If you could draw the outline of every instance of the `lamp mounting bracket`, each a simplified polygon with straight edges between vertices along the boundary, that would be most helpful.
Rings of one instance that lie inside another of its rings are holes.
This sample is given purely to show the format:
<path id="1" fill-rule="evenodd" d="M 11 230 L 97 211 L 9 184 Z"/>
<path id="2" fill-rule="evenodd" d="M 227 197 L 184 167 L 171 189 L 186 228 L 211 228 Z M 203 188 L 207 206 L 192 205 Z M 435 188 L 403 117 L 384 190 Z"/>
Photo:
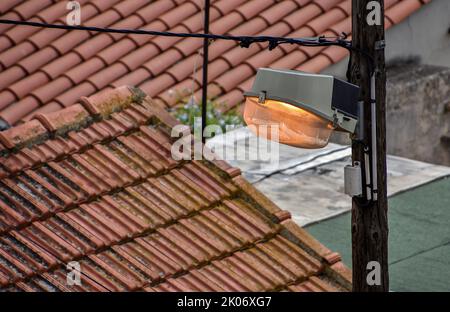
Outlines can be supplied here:
<path id="1" fill-rule="evenodd" d="M 261 91 L 259 94 L 258 101 L 260 104 L 264 104 L 266 100 L 267 92 L 265 91 Z"/>

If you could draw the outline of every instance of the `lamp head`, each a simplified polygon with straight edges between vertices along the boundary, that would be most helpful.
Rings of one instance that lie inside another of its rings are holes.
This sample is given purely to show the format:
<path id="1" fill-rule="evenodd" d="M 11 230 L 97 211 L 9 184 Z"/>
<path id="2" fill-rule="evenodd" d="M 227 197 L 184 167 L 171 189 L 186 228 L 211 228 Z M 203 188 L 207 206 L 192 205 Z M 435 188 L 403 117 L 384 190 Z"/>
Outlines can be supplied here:
<path id="1" fill-rule="evenodd" d="M 271 139 L 268 135 L 267 127 L 278 127 L 279 142 L 297 147 L 310 148 L 318 148 L 326 146 L 333 130 L 343 131 L 354 133 L 357 124 L 359 87 L 336 78 L 332 76 L 312 74 L 290 70 L 280 70 L 263 68 L 258 70 L 255 81 L 251 90 L 245 93 L 246 99 L 244 111 L 244 120 L 256 134 Z M 264 127 L 264 131 L 260 130 Z"/>

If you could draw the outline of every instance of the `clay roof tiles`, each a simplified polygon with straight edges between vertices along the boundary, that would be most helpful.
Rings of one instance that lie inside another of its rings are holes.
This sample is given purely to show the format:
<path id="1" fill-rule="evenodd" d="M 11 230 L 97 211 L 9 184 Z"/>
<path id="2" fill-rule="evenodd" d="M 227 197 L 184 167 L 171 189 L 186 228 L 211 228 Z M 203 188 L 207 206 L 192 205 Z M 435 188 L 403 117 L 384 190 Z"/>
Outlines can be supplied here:
<path id="1" fill-rule="evenodd" d="M 74 104 L 80 96 L 91 96 L 101 91 L 126 84 L 140 87 L 157 101 L 169 107 L 178 104 L 180 97 L 197 91 L 201 88 L 201 80 L 197 78 L 192 91 L 192 74 L 195 64 L 201 64 L 199 50 L 202 45 L 202 40 L 115 34 L 98 34 L 86 32 L 34 28 L 20 26 L 0 25 L 0 117 L 7 127 L 28 120 L 38 112 L 50 112 Z M 214 0 L 211 9 L 211 32 L 221 34 L 271 35 L 299 37 L 315 36 L 325 34 L 335 36 L 343 32 L 350 33 L 351 0 L 250 0 Z M 264 45 L 257 44 L 248 49 L 237 48 L 234 42 L 217 41 L 211 44 L 210 61 L 211 66 L 210 83 L 214 91 L 210 95 L 223 102 L 224 111 L 233 107 L 243 98 L 235 95 L 254 75 L 258 67 L 278 67 L 309 70 L 317 72 L 346 57 L 346 52 L 334 48 L 314 49 L 291 46 L 281 46 L 274 54 L 267 53 Z M 78 0 L 82 6 L 82 24 L 90 26 L 128 28 L 132 29 L 139 28 L 163 31 L 201 32 L 203 28 L 202 10 L 203 0 L 160 0 L 151 2 L 140 0 Z M 4 18 L 55 23 L 64 23 L 67 10 L 61 1 L 5 0 L 0 5 L 0 16 Z M 386 0 L 386 28 L 398 23 L 430 0 Z M 202 77 L 199 69 L 196 77 Z"/>
<path id="2" fill-rule="evenodd" d="M 281 210 L 249 184 L 236 169 L 222 161 L 192 160 L 174 161 L 171 156 L 171 128 L 178 123 L 163 109 L 154 104 L 141 90 L 129 87 L 119 87 L 94 96 L 84 97 L 76 104 L 56 112 L 39 114 L 29 121 L 0 133 L 0 291 L 200 291 L 344 291 L 350 289 L 350 271 L 342 263 L 339 255 L 330 251 L 292 221 L 288 212 Z M 66 284 L 66 264 L 77 260 L 81 267 L 81 286 Z"/>

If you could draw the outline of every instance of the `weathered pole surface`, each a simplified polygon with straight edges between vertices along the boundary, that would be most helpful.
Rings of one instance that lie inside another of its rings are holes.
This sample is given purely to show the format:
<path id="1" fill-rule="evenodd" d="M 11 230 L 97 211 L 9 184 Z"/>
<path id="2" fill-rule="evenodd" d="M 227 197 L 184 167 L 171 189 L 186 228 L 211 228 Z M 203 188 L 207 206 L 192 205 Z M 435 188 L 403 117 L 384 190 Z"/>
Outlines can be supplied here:
<path id="1" fill-rule="evenodd" d="M 352 0 L 352 38 L 353 46 L 365 52 L 372 57 L 375 66 L 376 126 L 376 154 L 377 190 L 377 199 L 368 203 L 354 197 L 352 204 L 352 253 L 353 291 L 364 292 L 380 292 L 389 290 L 388 260 L 388 236 L 386 166 L 386 121 L 385 116 L 386 108 L 386 81 L 384 49 L 383 45 L 385 37 L 384 26 L 384 0 L 373 1 L 369 0 Z M 347 75 L 350 81 L 362 87 L 360 101 L 364 101 L 364 142 L 367 147 L 372 147 L 371 83 L 370 71 L 372 66 L 364 54 L 353 51 L 351 58 Z M 352 147 L 352 154 L 353 160 L 364 164 L 364 146 L 355 142 Z M 364 183 L 370 183 L 370 180 L 363 175 Z M 364 186 L 364 197 L 368 189 Z M 379 273 L 378 282 L 375 276 Z"/>

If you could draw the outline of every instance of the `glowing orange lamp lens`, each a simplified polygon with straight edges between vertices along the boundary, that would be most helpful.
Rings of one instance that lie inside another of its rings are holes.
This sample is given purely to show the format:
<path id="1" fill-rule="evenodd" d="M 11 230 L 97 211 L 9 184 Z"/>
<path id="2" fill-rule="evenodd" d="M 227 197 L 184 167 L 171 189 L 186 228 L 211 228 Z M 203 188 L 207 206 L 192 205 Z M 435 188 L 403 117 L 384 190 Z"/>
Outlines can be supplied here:
<path id="1" fill-rule="evenodd" d="M 278 139 L 280 143 L 303 148 L 320 148 L 326 146 L 333 131 L 332 123 L 307 111 L 292 105 L 282 102 L 271 100 L 265 100 L 264 103 L 259 103 L 257 97 L 247 97 L 244 110 L 244 120 L 251 130 L 257 135 L 273 141 L 273 129 L 278 128 Z M 268 127 L 272 129 L 267 130 Z"/>

